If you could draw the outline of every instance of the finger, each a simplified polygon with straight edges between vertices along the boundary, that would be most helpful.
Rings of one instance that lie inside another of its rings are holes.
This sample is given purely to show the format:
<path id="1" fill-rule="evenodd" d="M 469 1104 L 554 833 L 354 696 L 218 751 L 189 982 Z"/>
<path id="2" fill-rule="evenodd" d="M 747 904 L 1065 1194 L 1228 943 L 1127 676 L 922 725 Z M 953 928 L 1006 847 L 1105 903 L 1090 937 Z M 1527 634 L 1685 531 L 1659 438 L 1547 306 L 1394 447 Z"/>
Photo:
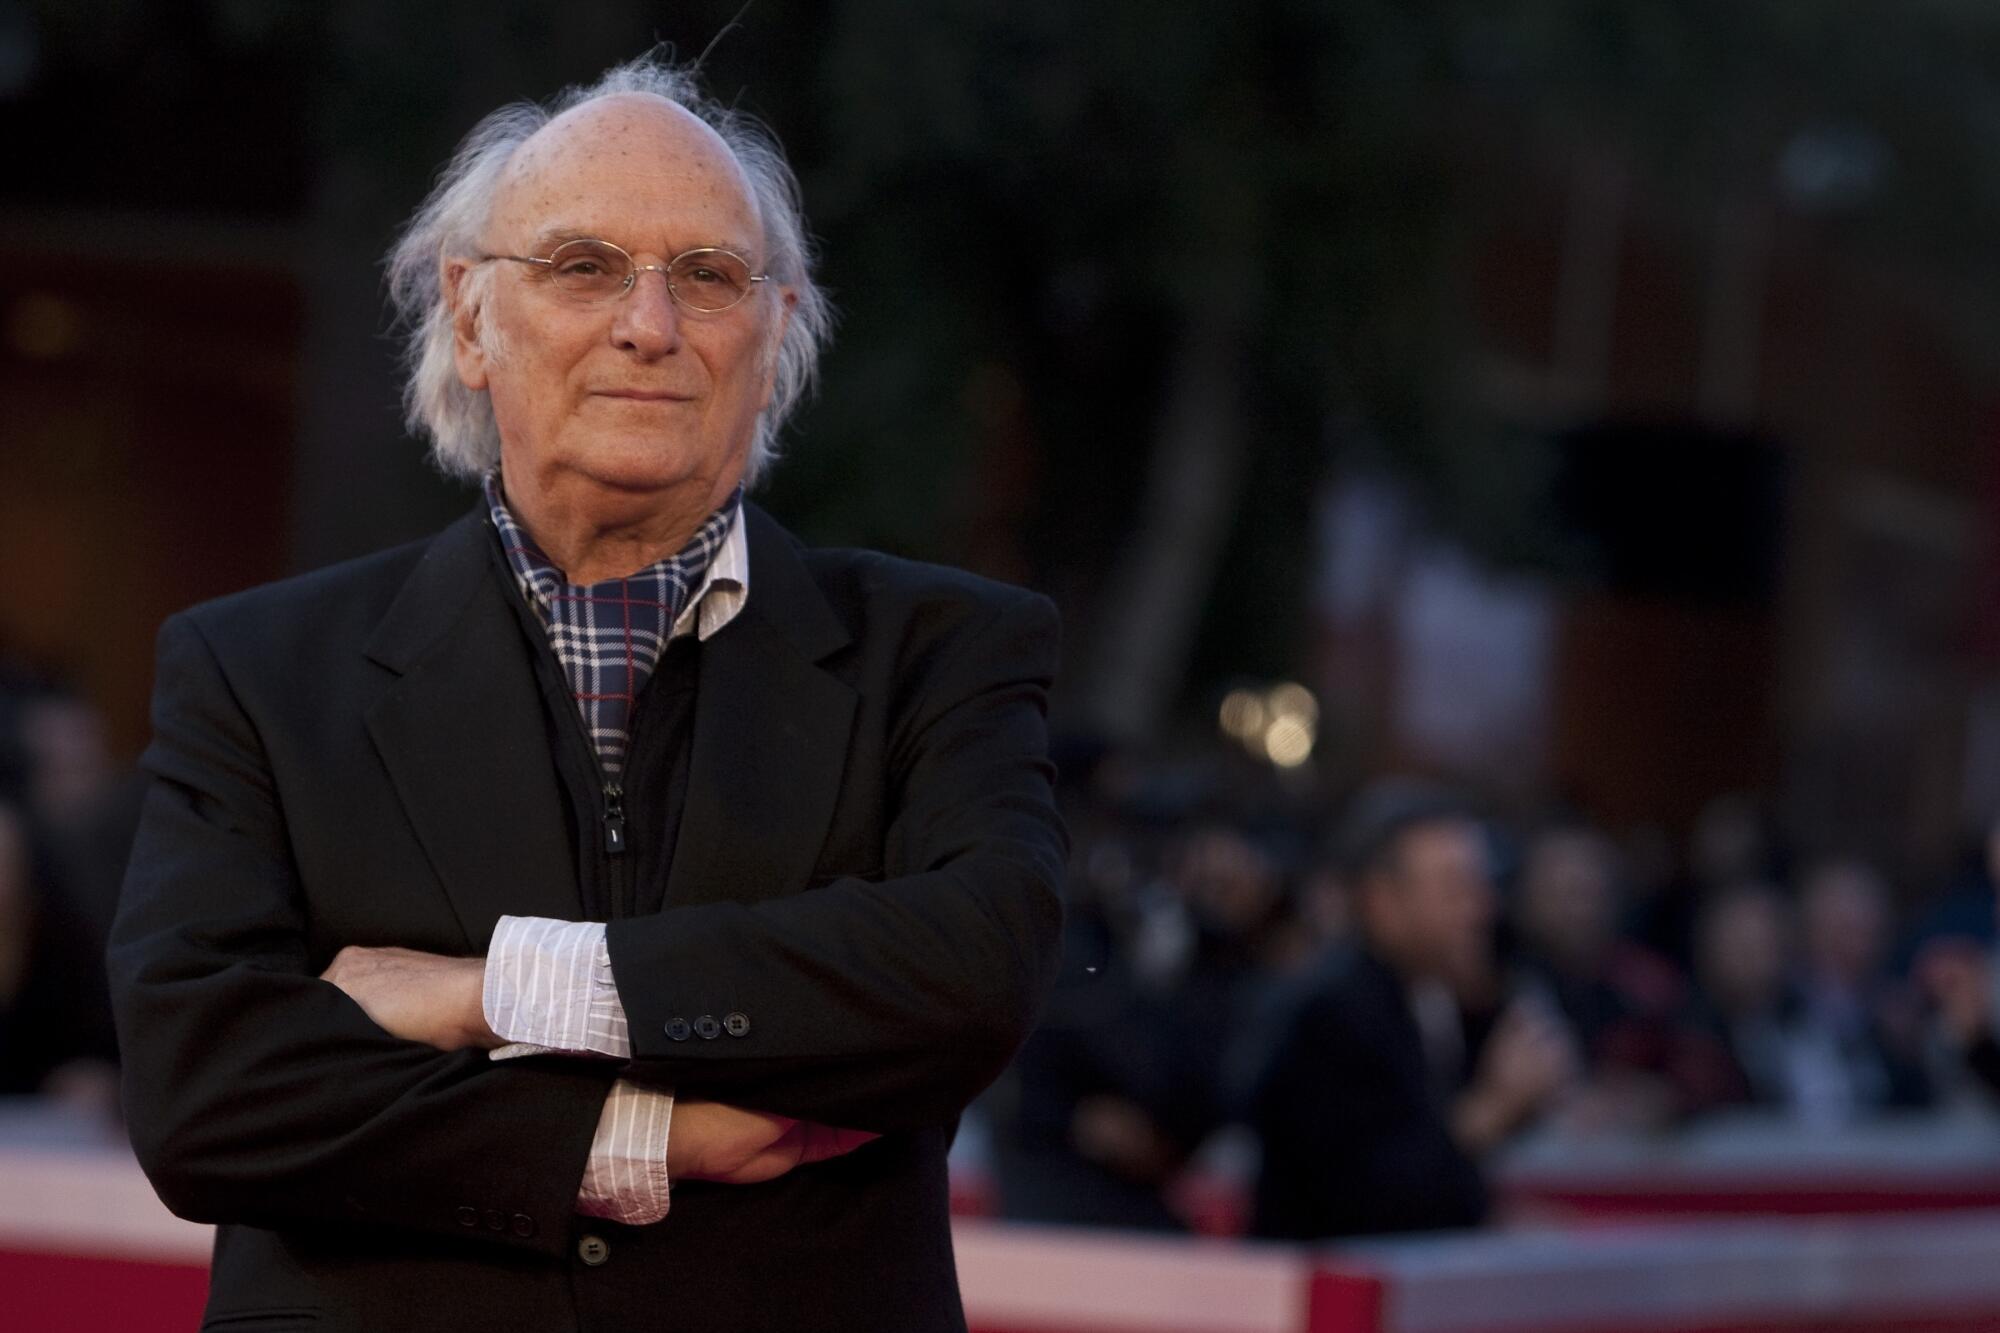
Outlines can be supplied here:
<path id="1" fill-rule="evenodd" d="M 878 1137 L 876 1133 L 815 1124 L 807 1122 L 810 1132 L 807 1137 L 803 1162 L 817 1162 L 844 1155 Z"/>

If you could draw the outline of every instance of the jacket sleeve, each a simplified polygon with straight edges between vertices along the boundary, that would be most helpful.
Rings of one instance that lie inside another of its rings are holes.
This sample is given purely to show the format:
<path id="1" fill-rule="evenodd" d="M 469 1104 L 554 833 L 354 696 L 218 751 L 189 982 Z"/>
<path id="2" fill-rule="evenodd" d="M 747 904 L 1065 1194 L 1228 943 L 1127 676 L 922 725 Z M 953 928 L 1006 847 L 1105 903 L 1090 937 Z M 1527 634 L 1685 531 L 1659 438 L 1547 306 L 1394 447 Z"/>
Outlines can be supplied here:
<path id="1" fill-rule="evenodd" d="M 160 633 L 154 707 L 155 738 L 143 760 L 151 781 L 112 936 L 108 962 L 124 1066 L 126 1112 L 134 1149 L 158 1193 L 174 1212 L 194 1220 L 271 1226 L 323 1221 L 406 1228 L 553 1254 L 562 1248 L 602 1103 L 616 1070 L 575 1061 L 488 1062 L 483 1052 L 444 1053 L 390 1036 L 308 965 L 306 906 L 263 747 L 195 620 L 177 615 Z"/>
<path id="2" fill-rule="evenodd" d="M 864 1130 L 891 1132 L 947 1123 L 1002 1070 L 1029 1033 L 1055 974 L 1061 925 L 1059 886 L 1068 846 L 1053 800 L 1046 734 L 1046 693 L 1056 664 L 1058 629 L 1054 607 L 1040 596 L 1016 594 L 949 644 L 909 693 L 887 747 L 890 794 L 882 880 L 843 878 L 805 891 L 752 903 L 708 902 L 608 924 L 611 965 L 629 1019 L 636 1070 L 681 1092 Z M 736 997 L 741 1039 L 689 1039 L 689 1024 L 725 1019 L 720 997 Z"/>

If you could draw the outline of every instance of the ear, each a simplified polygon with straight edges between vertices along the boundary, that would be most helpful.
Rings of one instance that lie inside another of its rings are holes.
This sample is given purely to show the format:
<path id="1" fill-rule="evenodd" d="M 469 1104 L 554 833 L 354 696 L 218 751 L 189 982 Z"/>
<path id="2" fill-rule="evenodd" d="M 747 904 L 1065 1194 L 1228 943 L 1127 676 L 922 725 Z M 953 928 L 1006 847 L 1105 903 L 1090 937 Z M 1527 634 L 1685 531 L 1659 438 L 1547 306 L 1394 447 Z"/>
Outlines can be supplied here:
<path id="1" fill-rule="evenodd" d="M 488 362 L 479 334 L 483 311 L 478 299 L 484 285 L 471 281 L 473 265 L 463 257 L 444 260 L 441 269 L 441 285 L 452 318 L 454 362 L 461 382 L 468 390 L 483 391 L 488 387 Z"/>

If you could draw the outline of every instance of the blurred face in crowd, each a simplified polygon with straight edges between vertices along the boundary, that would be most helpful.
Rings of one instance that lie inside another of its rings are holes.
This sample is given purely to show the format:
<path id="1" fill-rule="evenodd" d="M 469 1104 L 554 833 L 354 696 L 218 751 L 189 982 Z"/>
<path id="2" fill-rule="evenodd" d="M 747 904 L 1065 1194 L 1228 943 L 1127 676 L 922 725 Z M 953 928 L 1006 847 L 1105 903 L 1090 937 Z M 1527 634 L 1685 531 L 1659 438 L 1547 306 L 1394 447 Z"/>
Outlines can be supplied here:
<path id="1" fill-rule="evenodd" d="M 776 346 L 787 316 L 787 295 L 773 283 L 753 283 L 739 304 L 718 312 L 692 312 L 671 298 L 663 272 L 641 271 L 627 293 L 584 305 L 558 291 L 544 266 L 498 261 L 475 283 L 471 261 L 452 261 L 445 270 L 454 303 L 458 366 L 464 384 L 488 392 L 502 441 L 502 466 L 510 499 L 529 487 L 556 504 L 604 506 L 612 519 L 636 521 L 670 493 L 676 506 L 703 515 L 724 502 L 745 469 L 759 413 L 772 393 Z M 505 169 L 482 240 L 488 254 L 545 257 L 562 241 L 590 236 L 623 248 L 638 265 L 663 265 L 690 248 L 717 247 L 735 251 L 758 273 L 766 260 L 763 229 L 747 179 L 728 147 L 692 114 L 657 97 L 634 94 L 599 99 L 558 117 L 523 144 Z"/>
<path id="2" fill-rule="evenodd" d="M 1886 887 L 1868 867 L 1847 861 L 1822 866 L 1808 879 L 1801 903 L 1801 924 L 1806 965 L 1820 978 L 1849 985 L 1858 984 L 1873 976 L 1881 958 L 1887 921 Z"/>
<path id="3" fill-rule="evenodd" d="M 1357 896 L 1362 928 L 1372 949 L 1405 975 L 1433 977 L 1459 985 L 1479 981 L 1489 967 L 1495 902 L 1484 831 L 1472 820 L 1452 818 L 1419 823 L 1402 833 L 1386 862 L 1364 877 Z"/>
<path id="4" fill-rule="evenodd" d="M 55 827 L 70 827 L 89 817 L 115 774 L 102 715 L 87 701 L 64 694 L 33 701 L 23 712 L 21 736 L 30 755 L 34 774 L 32 799 L 39 815 Z"/>
<path id="5" fill-rule="evenodd" d="M 1519 923 L 1524 937 L 1540 956 L 1559 967 L 1581 973 L 1593 971 L 1615 939 L 1618 914 L 1614 853 L 1610 840 L 1590 830 L 1574 829 L 1545 834 L 1534 842 L 1526 858 L 1521 884 Z"/>
<path id="6" fill-rule="evenodd" d="M 1269 857 L 1238 830 L 1219 824 L 1200 829 L 1179 848 L 1173 879 L 1197 918 L 1212 929 L 1227 935 L 1242 934 L 1263 922 L 1275 904 L 1278 891 L 1277 875 Z"/>
<path id="7" fill-rule="evenodd" d="M 1702 883 L 1712 885 L 1728 884 L 1764 873 L 1769 851 L 1763 824 L 1755 805 L 1742 795 L 1727 795 L 1713 799 L 1701 812 L 1692 836 L 1690 851 L 1691 868 Z"/>
<path id="8" fill-rule="evenodd" d="M 1709 911 L 1701 925 L 1698 942 L 1698 971 L 1711 999 L 1728 1014 L 1743 1014 L 1767 1009 L 1776 1004 L 1781 996 L 1789 958 L 1791 924 L 1787 910 L 1774 893 L 1756 887 L 1728 891 Z"/>

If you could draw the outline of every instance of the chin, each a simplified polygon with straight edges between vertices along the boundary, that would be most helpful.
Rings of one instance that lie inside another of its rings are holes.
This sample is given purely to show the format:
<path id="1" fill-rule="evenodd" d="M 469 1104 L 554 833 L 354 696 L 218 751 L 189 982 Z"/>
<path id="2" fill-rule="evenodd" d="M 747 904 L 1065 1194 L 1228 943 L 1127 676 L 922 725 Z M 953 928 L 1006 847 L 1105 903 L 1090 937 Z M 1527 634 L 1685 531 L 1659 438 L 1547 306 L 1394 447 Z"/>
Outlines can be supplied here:
<path id="1" fill-rule="evenodd" d="M 696 479 L 708 470 L 698 466 L 700 461 L 697 452 L 683 443 L 664 443 L 657 439 L 639 436 L 593 445 L 578 461 L 577 470 L 601 485 L 619 490 L 654 491 L 677 486 Z"/>

